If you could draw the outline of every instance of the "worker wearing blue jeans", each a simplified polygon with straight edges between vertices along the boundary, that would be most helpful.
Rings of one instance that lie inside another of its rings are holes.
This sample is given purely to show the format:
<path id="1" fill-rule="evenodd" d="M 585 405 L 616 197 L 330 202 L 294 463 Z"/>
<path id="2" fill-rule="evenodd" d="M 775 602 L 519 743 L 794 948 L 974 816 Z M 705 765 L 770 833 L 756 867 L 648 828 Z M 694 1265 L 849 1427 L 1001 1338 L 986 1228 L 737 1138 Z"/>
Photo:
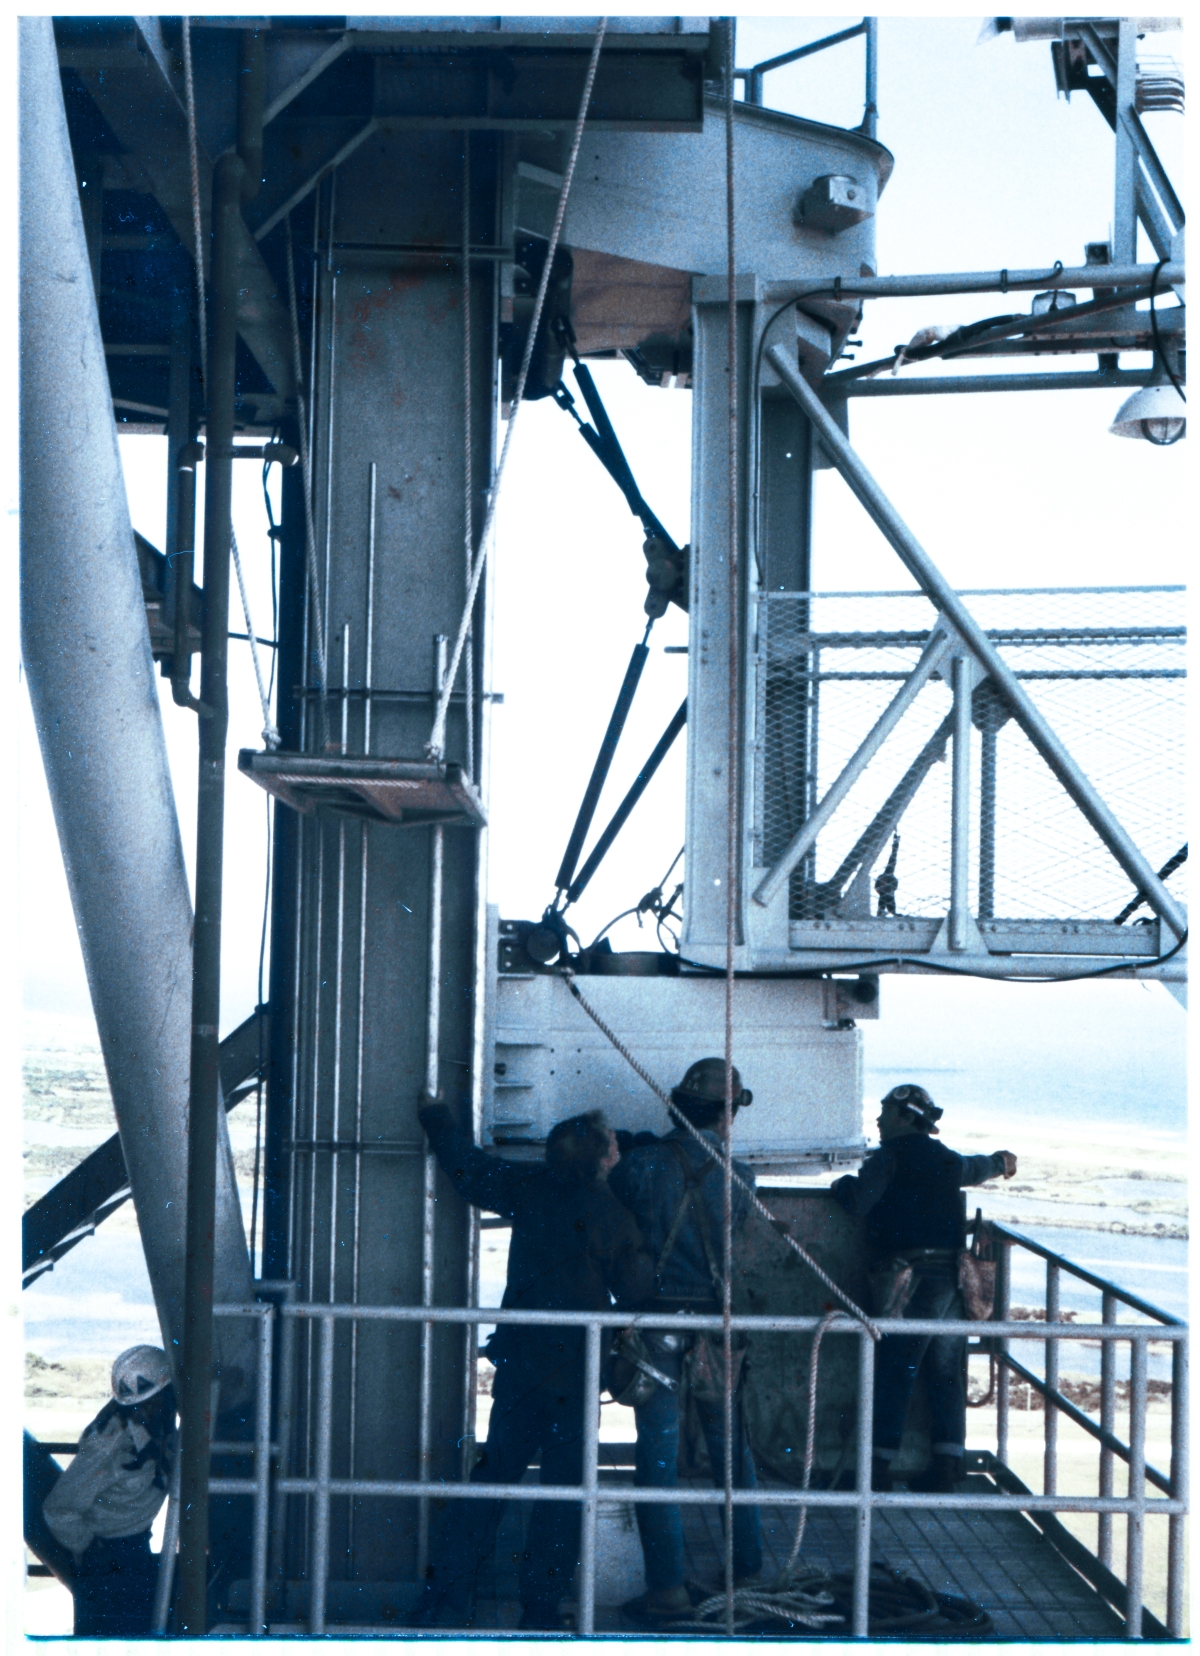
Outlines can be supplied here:
<path id="1" fill-rule="evenodd" d="M 680 1429 L 680 1393 L 659 1385 L 647 1401 L 635 1406 L 637 1434 L 634 1477 L 637 1485 L 652 1488 L 677 1488 Z M 646 1583 L 649 1594 L 665 1593 L 685 1580 L 681 1509 L 677 1504 L 641 1503 L 635 1507 L 643 1551 Z M 733 1511 L 733 1561 L 735 1578 L 748 1579 L 758 1576 L 763 1566 L 758 1506 L 735 1505 Z M 696 1399 L 694 1403 L 706 1441 L 714 1483 L 724 1482 L 724 1401 L 709 1402 Z M 755 1489 L 756 1476 L 743 1425 L 740 1389 L 733 1399 L 733 1488 Z M 663 1350 L 661 1338 L 648 1330 L 644 1337 L 654 1366 L 677 1383 L 684 1368 L 684 1351 Z M 667 1337 L 683 1346 L 679 1335 Z"/>

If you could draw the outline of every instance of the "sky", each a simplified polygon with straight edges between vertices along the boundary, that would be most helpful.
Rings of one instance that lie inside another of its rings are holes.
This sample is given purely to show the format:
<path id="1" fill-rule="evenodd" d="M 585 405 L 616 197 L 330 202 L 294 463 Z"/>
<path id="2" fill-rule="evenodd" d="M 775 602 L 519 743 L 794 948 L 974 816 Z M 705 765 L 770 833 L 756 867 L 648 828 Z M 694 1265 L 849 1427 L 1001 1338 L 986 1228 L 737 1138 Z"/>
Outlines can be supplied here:
<path id="1" fill-rule="evenodd" d="M 550 898 L 558 862 L 630 650 L 644 625 L 641 530 L 565 416 L 548 400 L 523 409 L 496 524 L 492 687 L 505 697 L 493 713 L 489 893 L 506 917 L 537 916 Z M 1180 582 L 1186 574 L 1187 443 L 1165 450 L 1107 435 L 1119 396 L 1093 391 L 852 402 L 851 440 L 940 567 L 959 587 Z M 1086 241 L 1106 239 L 1112 218 L 1112 137 L 1088 98 L 1056 98 L 1047 43 L 1017 45 L 1009 34 L 978 45 L 980 18 L 881 18 L 878 134 L 897 159 L 877 217 L 880 273 L 1078 265 Z M 1131 1106 L 1154 1085 L 1181 1090 L 1184 1017 L 1162 987 L 1123 983 L 1043 987 L 886 980 L 880 1022 L 865 1025 L 868 1064 L 936 1066 L 948 1043 L 982 1085 L 1001 1068 L 1015 1088 L 1086 1070 L 1118 1078 Z M 87 989 L 25 694 L 19 712 L 22 955 L 27 1006 L 87 1015 Z M 233 1027 L 255 1004 L 266 844 L 265 797 L 236 773 L 236 748 L 261 745 L 261 722 L 247 646 L 232 644 L 223 1031 Z M 688 537 L 691 393 L 646 388 L 624 364 L 596 364 L 595 376 L 644 493 L 677 540 Z M 583 941 L 656 884 L 683 841 L 684 744 L 681 739 L 575 914 Z M 897 561 L 834 472 L 817 475 L 814 587 L 869 590 L 909 584 Z M 686 658 L 662 650 L 686 642 L 686 620 L 674 609 L 654 630 L 652 657 L 599 813 L 602 820 L 632 778 L 685 693 Z M 767 104 L 845 127 L 862 117 L 861 40 L 769 75 Z M 965 322 L 1007 306 L 985 296 L 868 303 L 860 332 L 864 357 L 882 356 L 924 324 Z M 258 633 L 270 633 L 268 542 L 257 466 L 238 467 L 235 515 Z M 155 544 L 164 542 L 165 440 L 122 438 L 133 523 Z M 845 18 L 741 18 L 736 59 L 747 65 L 845 26 Z M 188 867 L 194 843 L 195 723 L 165 695 L 163 714 Z M 1166 114 L 1146 118 L 1170 174 L 1182 182 L 1182 122 Z M 656 946 L 628 919 L 612 934 L 618 947 Z M 1146 49 L 1182 56 L 1181 35 L 1151 39 Z M 1017 1007 L 1023 1042 L 1007 1038 Z M 243 631 L 235 590 L 231 627 Z"/>

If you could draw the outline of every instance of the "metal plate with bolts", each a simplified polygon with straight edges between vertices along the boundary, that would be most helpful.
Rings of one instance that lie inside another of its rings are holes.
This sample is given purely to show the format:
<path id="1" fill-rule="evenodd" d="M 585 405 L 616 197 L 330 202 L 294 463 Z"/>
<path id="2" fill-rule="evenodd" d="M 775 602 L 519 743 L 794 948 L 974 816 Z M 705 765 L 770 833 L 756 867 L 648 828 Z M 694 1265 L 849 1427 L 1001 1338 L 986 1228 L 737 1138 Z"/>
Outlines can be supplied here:
<path id="1" fill-rule="evenodd" d="M 476 788 L 458 764 L 361 757 L 325 756 L 243 749 L 239 753 L 238 768 L 272 795 L 297 810 L 308 814 L 323 806 L 347 814 L 405 826 L 443 825 L 485 827 L 487 818 Z"/>

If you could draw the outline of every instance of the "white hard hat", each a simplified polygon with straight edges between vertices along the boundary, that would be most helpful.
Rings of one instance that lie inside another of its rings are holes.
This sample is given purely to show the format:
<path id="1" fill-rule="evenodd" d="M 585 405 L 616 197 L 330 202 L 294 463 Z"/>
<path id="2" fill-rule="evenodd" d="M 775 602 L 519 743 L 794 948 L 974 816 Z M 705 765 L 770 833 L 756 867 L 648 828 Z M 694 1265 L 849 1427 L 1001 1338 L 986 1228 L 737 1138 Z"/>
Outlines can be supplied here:
<path id="1" fill-rule="evenodd" d="M 113 1363 L 111 1382 L 113 1396 L 119 1404 L 128 1405 L 143 1401 L 162 1391 L 172 1383 L 172 1373 L 165 1352 L 159 1348 L 143 1344 L 129 1348 L 120 1354 Z"/>

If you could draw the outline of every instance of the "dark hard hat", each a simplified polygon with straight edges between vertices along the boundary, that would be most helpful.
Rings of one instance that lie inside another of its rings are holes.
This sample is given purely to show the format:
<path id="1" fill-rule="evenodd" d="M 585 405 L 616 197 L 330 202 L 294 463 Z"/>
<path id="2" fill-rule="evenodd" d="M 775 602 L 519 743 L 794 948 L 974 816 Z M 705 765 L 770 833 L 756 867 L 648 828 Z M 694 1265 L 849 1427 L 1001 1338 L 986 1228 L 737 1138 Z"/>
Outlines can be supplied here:
<path id="1" fill-rule="evenodd" d="M 694 1063 L 685 1074 L 676 1092 L 698 1102 L 716 1104 L 723 1104 L 725 1097 L 725 1060 L 718 1057 L 709 1057 Z M 752 1092 L 743 1088 L 739 1072 L 735 1066 L 732 1071 L 732 1102 L 735 1107 L 747 1107 L 752 1101 Z"/>
<path id="2" fill-rule="evenodd" d="M 881 1102 L 884 1106 L 891 1105 L 904 1112 L 918 1118 L 932 1130 L 936 1130 L 935 1124 L 943 1115 L 943 1110 L 935 1104 L 928 1092 L 918 1084 L 902 1084 L 890 1090 Z"/>

